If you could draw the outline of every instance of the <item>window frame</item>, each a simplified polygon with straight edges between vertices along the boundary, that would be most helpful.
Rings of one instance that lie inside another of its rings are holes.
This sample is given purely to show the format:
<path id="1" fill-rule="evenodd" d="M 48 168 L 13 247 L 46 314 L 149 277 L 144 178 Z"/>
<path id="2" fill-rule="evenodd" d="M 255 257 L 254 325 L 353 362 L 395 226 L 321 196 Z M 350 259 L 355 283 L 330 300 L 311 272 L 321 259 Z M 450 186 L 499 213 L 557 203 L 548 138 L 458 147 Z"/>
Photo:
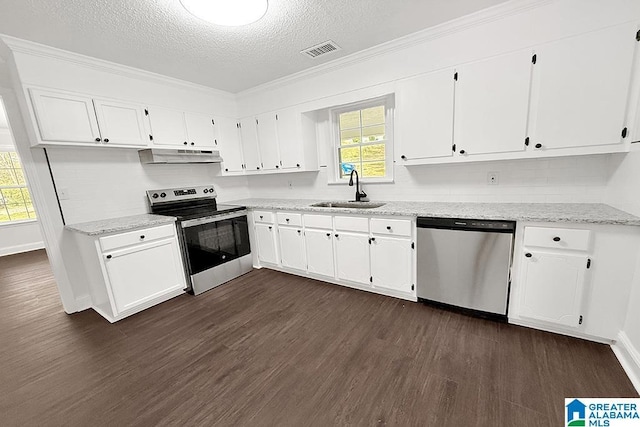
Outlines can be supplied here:
<path id="1" fill-rule="evenodd" d="M 361 183 L 394 183 L 394 159 L 393 155 L 394 141 L 394 114 L 395 110 L 393 93 L 382 97 L 378 97 L 343 105 L 330 109 L 331 135 L 331 154 L 332 164 L 329 176 L 329 184 L 344 185 L 348 185 L 349 177 L 340 177 L 341 166 L 340 163 L 340 155 L 341 141 L 339 116 L 343 113 L 351 111 L 360 110 L 378 106 L 384 106 L 385 110 L 385 140 L 368 143 L 364 142 L 350 145 L 359 147 L 384 143 L 385 147 L 385 177 L 368 177 L 358 176 Z"/>
<path id="2" fill-rule="evenodd" d="M 8 189 L 20 189 L 22 193 L 24 188 L 28 194 L 31 200 L 31 205 L 33 209 L 33 214 L 35 215 L 32 219 L 31 217 L 22 219 L 11 219 L 7 221 L 0 221 L 0 227 L 4 227 L 19 224 L 34 222 L 38 220 L 36 211 L 33 203 L 33 199 L 24 174 L 24 168 L 17 168 L 15 166 L 12 161 L 12 167 L 8 169 L 15 172 L 17 169 L 21 169 L 22 171 L 25 183 L 23 185 L 19 184 L 15 185 L 0 185 L 0 199 L 2 199 L 2 205 L 1 209 L 5 210 L 6 214 L 10 216 L 8 209 L 4 200 L 4 196 L 1 194 L 1 190 Z M 0 145 L 0 153 L 14 153 L 19 158 L 20 158 L 19 154 L 15 148 L 2 145 Z M 23 202 L 28 214 L 29 212 L 28 206 L 25 201 L 23 192 Z"/>

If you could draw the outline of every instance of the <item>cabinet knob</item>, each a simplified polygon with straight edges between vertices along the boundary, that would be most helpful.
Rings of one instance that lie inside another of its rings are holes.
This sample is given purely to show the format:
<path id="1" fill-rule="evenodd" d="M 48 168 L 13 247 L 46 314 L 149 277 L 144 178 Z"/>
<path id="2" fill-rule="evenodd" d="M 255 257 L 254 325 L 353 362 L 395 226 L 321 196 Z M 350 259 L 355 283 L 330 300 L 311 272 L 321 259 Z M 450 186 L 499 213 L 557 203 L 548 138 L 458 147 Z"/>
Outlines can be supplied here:
<path id="1" fill-rule="evenodd" d="M 108 137 L 107 139 L 106 137 L 104 140 L 105 143 L 108 143 L 109 141 Z"/>
<path id="2" fill-rule="evenodd" d="M 111 259 L 112 257 L 112 255 L 107 255 L 106 257 L 107 259 Z"/>
<path id="3" fill-rule="evenodd" d="M 295 165 L 297 166 L 295 167 L 300 168 L 300 164 L 299 163 Z"/>
<path id="4" fill-rule="evenodd" d="M 261 168 L 259 166 L 255 169 L 259 170 Z"/>
<path id="5" fill-rule="evenodd" d="M 141 241 L 143 239 L 145 239 L 145 235 L 141 235 L 140 237 Z"/>
<path id="6" fill-rule="evenodd" d="M 261 218 L 259 219 L 263 219 L 263 216 L 262 215 L 258 216 Z"/>
<path id="7" fill-rule="evenodd" d="M 391 226 L 387 226 L 386 229 L 390 231 L 391 231 Z"/>
<path id="8" fill-rule="evenodd" d="M 461 150 L 458 152 L 462 155 L 463 155 L 467 152 L 465 150 Z"/>
<path id="9" fill-rule="evenodd" d="M 532 257 L 532 254 L 530 253 L 525 253 L 525 257 L 530 258 Z"/>
<path id="10" fill-rule="evenodd" d="M 230 170 L 227 168 L 225 168 L 225 171 L 227 172 Z"/>
<path id="11" fill-rule="evenodd" d="M 101 140 L 101 138 L 97 137 L 99 138 L 95 138 L 96 143 L 97 142 L 100 142 Z"/>
<path id="12" fill-rule="evenodd" d="M 182 143 L 185 145 L 188 145 L 188 142 L 186 141 Z"/>
<path id="13" fill-rule="evenodd" d="M 331 237 L 331 234 L 330 233 L 326 233 L 327 238 L 328 237 Z"/>
<path id="14" fill-rule="evenodd" d="M 288 218 L 286 218 L 286 222 L 289 222 L 291 220 Z"/>
<path id="15" fill-rule="evenodd" d="M 406 160 L 406 156 L 405 155 L 401 155 L 401 159 Z"/>
<path id="16" fill-rule="evenodd" d="M 561 238 L 557 236 L 553 238 L 553 241 L 557 242 L 561 241 Z"/>
<path id="17" fill-rule="evenodd" d="M 272 226 L 269 226 L 268 229 L 271 230 L 272 230 Z"/>
<path id="18" fill-rule="evenodd" d="M 297 233 L 300 234 L 301 234 L 301 230 L 297 230 Z"/>
<path id="19" fill-rule="evenodd" d="M 371 240 L 373 242 L 377 239 L 374 237 L 372 237 Z"/>
<path id="20" fill-rule="evenodd" d="M 339 238 L 339 234 L 335 234 L 336 239 L 338 236 Z"/>
<path id="21" fill-rule="evenodd" d="M 196 144 L 193 142 L 192 141 L 190 145 L 193 146 Z"/>
<path id="22" fill-rule="evenodd" d="M 279 169 L 279 165 L 274 166 L 277 168 L 275 169 Z"/>
<path id="23" fill-rule="evenodd" d="M 536 145 L 535 143 L 535 148 L 538 149 L 542 148 L 542 144 L 541 143 L 537 143 Z"/>

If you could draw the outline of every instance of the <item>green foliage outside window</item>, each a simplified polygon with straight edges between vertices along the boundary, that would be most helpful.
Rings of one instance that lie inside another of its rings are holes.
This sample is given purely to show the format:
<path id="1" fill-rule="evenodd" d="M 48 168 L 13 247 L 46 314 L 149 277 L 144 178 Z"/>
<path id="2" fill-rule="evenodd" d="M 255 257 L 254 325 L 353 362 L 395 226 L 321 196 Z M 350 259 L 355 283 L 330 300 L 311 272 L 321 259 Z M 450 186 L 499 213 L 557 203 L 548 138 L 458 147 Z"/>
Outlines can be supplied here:
<path id="1" fill-rule="evenodd" d="M 16 152 L 6 152 L 0 152 L 0 223 L 32 219 L 36 219 L 36 216 L 31 197 L 27 187 L 21 162 Z"/>
<path id="2" fill-rule="evenodd" d="M 340 175 L 341 179 L 349 175 L 349 171 L 353 169 L 357 170 L 359 175 L 364 178 L 386 177 L 385 148 L 386 140 L 385 107 L 383 105 L 374 107 L 346 112 L 339 115 L 340 145 L 339 149 Z"/>

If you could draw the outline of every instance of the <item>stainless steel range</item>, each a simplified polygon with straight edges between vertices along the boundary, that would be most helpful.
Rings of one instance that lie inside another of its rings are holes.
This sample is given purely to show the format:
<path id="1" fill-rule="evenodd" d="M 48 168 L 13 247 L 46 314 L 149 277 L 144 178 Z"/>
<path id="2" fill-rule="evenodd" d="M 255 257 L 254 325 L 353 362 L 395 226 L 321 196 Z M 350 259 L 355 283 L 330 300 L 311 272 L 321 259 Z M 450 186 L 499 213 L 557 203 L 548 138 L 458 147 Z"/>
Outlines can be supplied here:
<path id="1" fill-rule="evenodd" d="M 146 193 L 153 213 L 168 216 L 178 217 L 177 227 L 186 271 L 188 287 L 187 291 L 195 295 L 200 294 L 252 270 L 252 258 L 250 248 L 246 208 L 242 206 L 218 205 L 216 199 L 216 193 L 213 185 L 150 190 Z"/>

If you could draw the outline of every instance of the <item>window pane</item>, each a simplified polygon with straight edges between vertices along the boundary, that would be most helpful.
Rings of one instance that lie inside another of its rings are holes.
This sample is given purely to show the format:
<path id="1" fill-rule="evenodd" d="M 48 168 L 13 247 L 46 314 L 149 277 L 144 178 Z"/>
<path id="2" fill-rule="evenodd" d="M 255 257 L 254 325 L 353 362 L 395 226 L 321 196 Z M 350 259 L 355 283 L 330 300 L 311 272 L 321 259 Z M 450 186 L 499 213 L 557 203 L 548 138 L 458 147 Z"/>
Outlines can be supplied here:
<path id="1" fill-rule="evenodd" d="M 377 145 L 362 146 L 362 161 L 369 161 L 380 160 L 384 161 L 385 157 L 385 144 L 375 144 Z"/>
<path id="2" fill-rule="evenodd" d="M 3 189 L 1 190 L 4 200 L 7 205 L 24 205 L 24 200 L 22 194 L 21 189 L 17 188 L 18 189 Z"/>
<path id="3" fill-rule="evenodd" d="M 16 176 L 11 169 L 0 169 L 0 186 L 13 186 L 17 185 L 17 180 Z"/>
<path id="4" fill-rule="evenodd" d="M 24 204 L 20 205 L 12 205 L 8 204 L 7 207 L 9 214 L 11 220 L 22 220 L 29 219 L 29 215 L 26 207 Z"/>
<path id="5" fill-rule="evenodd" d="M 24 174 L 23 169 L 15 169 L 15 172 L 14 170 L 17 180 L 17 184 L 20 185 L 25 185 L 26 183 L 24 176 Z"/>
<path id="6" fill-rule="evenodd" d="M 355 110 L 357 111 L 348 112 L 340 114 L 339 118 L 340 126 L 340 130 L 347 129 L 357 128 L 361 127 L 360 114 L 360 110 Z"/>
<path id="7" fill-rule="evenodd" d="M 385 110 L 384 106 L 378 106 L 362 110 L 362 126 L 369 126 L 374 125 L 381 124 L 385 123 Z"/>
<path id="8" fill-rule="evenodd" d="M 362 130 L 363 138 L 363 142 L 369 142 L 380 141 L 385 139 L 385 125 L 378 125 L 376 126 L 364 127 Z"/>
<path id="9" fill-rule="evenodd" d="M 0 152 L 0 168 L 11 168 L 12 164 L 10 158 L 10 154 L 7 152 Z"/>
<path id="10" fill-rule="evenodd" d="M 31 204 L 32 202 L 30 194 L 27 188 L 22 188 L 22 193 L 25 204 Z"/>
<path id="11" fill-rule="evenodd" d="M 0 222 L 6 222 L 10 220 L 9 216 L 4 206 L 2 205 L 0 205 Z"/>
<path id="12" fill-rule="evenodd" d="M 383 161 L 381 162 L 366 162 L 362 164 L 363 168 L 363 177 L 385 177 L 385 162 Z"/>
<path id="13" fill-rule="evenodd" d="M 358 129 L 353 129 L 342 131 L 341 132 L 341 145 L 345 145 L 356 144 L 361 142 L 360 135 L 360 128 L 356 128 Z"/>
<path id="14" fill-rule="evenodd" d="M 361 160 L 360 148 L 358 145 L 357 147 L 341 148 L 340 151 L 340 163 L 359 163 Z"/>
<path id="15" fill-rule="evenodd" d="M 10 157 L 14 168 L 22 168 L 22 165 L 19 158 L 18 154 L 15 152 L 10 152 Z"/>

